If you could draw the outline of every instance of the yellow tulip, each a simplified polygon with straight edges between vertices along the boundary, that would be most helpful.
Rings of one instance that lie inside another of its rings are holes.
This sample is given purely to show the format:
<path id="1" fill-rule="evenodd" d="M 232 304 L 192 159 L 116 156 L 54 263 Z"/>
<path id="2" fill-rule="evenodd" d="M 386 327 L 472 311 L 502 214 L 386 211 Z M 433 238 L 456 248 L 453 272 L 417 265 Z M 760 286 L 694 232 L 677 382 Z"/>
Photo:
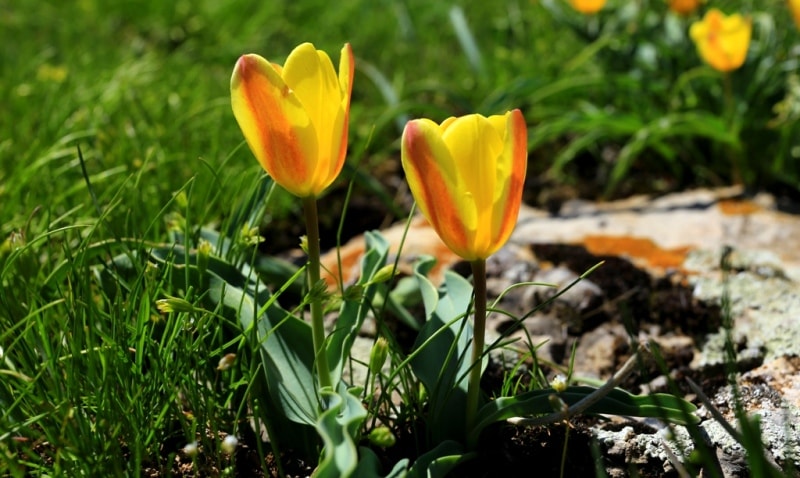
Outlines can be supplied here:
<path id="1" fill-rule="evenodd" d="M 298 197 L 316 197 L 333 182 L 340 172 L 346 157 L 350 101 L 354 68 L 353 54 L 350 45 L 346 44 L 341 51 L 338 76 L 328 55 L 307 42 L 295 48 L 287 58 L 284 66 L 272 64 L 257 54 L 242 55 L 237 62 L 231 80 L 231 98 L 233 113 L 251 150 L 262 166 L 279 185 Z"/>
<path id="2" fill-rule="evenodd" d="M 569 0 L 572 7 L 579 12 L 585 14 L 593 14 L 599 11 L 605 6 L 606 0 Z"/>
<path id="3" fill-rule="evenodd" d="M 794 21 L 797 27 L 800 28 L 800 0 L 787 0 L 787 3 L 794 19 Z"/>
<path id="4" fill-rule="evenodd" d="M 690 28 L 690 35 L 697 47 L 699 53 L 703 60 L 715 69 L 724 72 L 732 71 L 738 68 L 744 63 L 751 38 L 752 28 L 751 19 L 742 17 L 739 13 L 728 16 L 716 9 L 711 9 L 706 14 L 702 21 L 694 22 Z"/>
<path id="5" fill-rule="evenodd" d="M 401 158 L 410 189 L 421 211 L 447 246 L 456 254 L 468 261 L 485 259 L 499 249 L 509 238 L 515 226 L 520 207 L 527 162 L 527 132 L 524 118 L 518 109 L 505 114 L 486 117 L 476 114 L 447 119 L 440 125 L 428 119 L 413 120 L 407 123 L 401 140 Z"/>
<path id="6" fill-rule="evenodd" d="M 704 0 L 668 0 L 669 8 L 675 13 L 681 15 L 688 15 L 695 11 Z"/>

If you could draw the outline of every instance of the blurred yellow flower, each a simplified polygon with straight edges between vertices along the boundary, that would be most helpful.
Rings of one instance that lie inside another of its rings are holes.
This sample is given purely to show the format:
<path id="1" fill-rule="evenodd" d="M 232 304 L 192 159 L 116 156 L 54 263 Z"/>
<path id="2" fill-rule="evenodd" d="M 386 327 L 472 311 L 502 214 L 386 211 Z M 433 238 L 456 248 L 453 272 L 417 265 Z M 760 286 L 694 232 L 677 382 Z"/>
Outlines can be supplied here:
<path id="1" fill-rule="evenodd" d="M 413 120 L 407 123 L 401 141 L 401 159 L 411 191 L 421 211 L 447 246 L 456 254 L 468 261 L 485 259 L 498 250 L 508 239 L 515 226 L 520 207 L 527 164 L 527 131 L 524 118 L 518 109 L 505 114 L 486 117 L 476 114 L 447 119 L 440 125 L 428 119 Z"/>
<path id="2" fill-rule="evenodd" d="M 697 21 L 690 26 L 690 36 L 695 43 L 702 59 L 717 71 L 726 72 L 737 69 L 744 63 L 751 38 L 752 28 L 751 20 L 739 14 L 726 15 L 716 9 L 712 9 L 707 12 L 702 21 Z"/>
<path id="3" fill-rule="evenodd" d="M 688 15 L 695 11 L 704 0 L 668 0 L 669 8 L 675 13 L 681 15 Z"/>
<path id="4" fill-rule="evenodd" d="M 569 0 L 572 7 L 576 10 L 584 14 L 591 14 L 595 13 L 599 11 L 605 6 L 606 0 Z"/>
<path id="5" fill-rule="evenodd" d="M 800 0 L 787 0 L 787 3 L 790 10 L 794 19 L 794 21 L 798 28 L 800 28 Z"/>
<path id="6" fill-rule="evenodd" d="M 290 53 L 284 66 L 272 64 L 257 54 L 242 55 L 237 62 L 231 80 L 231 98 L 233 113 L 251 150 L 262 166 L 279 185 L 298 197 L 316 197 L 333 182 L 340 172 L 344 163 L 347 147 L 350 101 L 354 68 L 353 53 L 348 43 L 341 49 L 338 76 L 328 55 L 323 51 L 318 50 L 310 43 L 302 43 Z"/>
<path id="7" fill-rule="evenodd" d="M 62 83 L 68 75 L 68 70 L 65 66 L 59 65 L 42 64 L 38 67 L 36 75 L 38 80 L 48 82 Z"/>

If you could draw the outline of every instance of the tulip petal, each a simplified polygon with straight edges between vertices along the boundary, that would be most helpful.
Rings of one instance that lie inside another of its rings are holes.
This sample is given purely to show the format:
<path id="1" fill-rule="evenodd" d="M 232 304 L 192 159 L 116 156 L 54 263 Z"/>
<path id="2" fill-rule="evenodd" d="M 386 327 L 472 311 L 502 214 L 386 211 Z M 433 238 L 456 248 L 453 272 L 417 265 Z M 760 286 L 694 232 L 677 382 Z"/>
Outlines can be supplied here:
<path id="1" fill-rule="evenodd" d="M 439 126 L 427 119 L 409 121 L 404 131 L 401 148 L 403 166 L 411 190 L 421 210 L 446 245 L 456 254 L 469 261 L 486 258 L 498 250 L 509 238 L 515 226 L 520 206 L 527 164 L 527 130 L 520 110 L 513 110 L 505 115 L 485 117 L 475 114 L 457 118 L 448 118 Z"/>
<path id="2" fill-rule="evenodd" d="M 401 142 L 401 158 L 407 181 L 419 208 L 448 247 L 457 254 L 466 259 L 473 259 L 468 237 L 460 211 L 454 208 L 456 203 L 453 194 L 456 189 L 458 173 L 451 154 L 441 136 L 441 128 L 435 123 L 427 119 L 408 121 L 404 130 Z"/>
<path id="3" fill-rule="evenodd" d="M 506 242 L 511 235 L 516 225 L 522 198 L 527 167 L 527 129 L 524 118 L 520 110 L 516 109 L 503 116 L 491 116 L 489 121 L 503 121 L 504 141 L 505 145 L 502 152 L 502 158 L 497 161 L 497 183 L 507 185 L 496 190 L 498 194 L 493 205 L 492 230 L 494 234 L 492 240 L 493 244 L 497 245 L 495 249 L 488 252 L 489 255 Z"/>
<path id="4" fill-rule="evenodd" d="M 469 233 L 472 247 L 476 252 L 489 250 L 492 240 L 492 211 L 496 187 L 503 184 L 497 182 L 497 158 L 501 155 L 503 147 L 503 138 L 488 119 L 479 115 L 469 115 L 457 119 L 450 124 L 443 134 L 443 139 L 452 155 L 459 180 L 455 187 L 464 197 L 456 198 L 454 206 L 459 210 L 466 229 Z"/>
<path id="5" fill-rule="evenodd" d="M 738 68 L 744 63 L 751 38 L 752 26 L 750 19 L 746 19 L 739 14 L 735 14 L 727 17 L 720 11 L 716 9 L 710 9 L 706 14 L 702 21 L 694 23 L 690 28 L 690 36 L 696 44 L 700 55 L 704 61 L 717 70 L 725 72 Z"/>
<path id="6" fill-rule="evenodd" d="M 353 53 L 350 44 L 345 44 L 340 53 L 340 58 L 338 74 L 339 84 L 341 99 L 340 113 L 337 117 L 337 121 L 334 126 L 332 138 L 333 142 L 332 149 L 333 160 L 328 171 L 328 176 L 332 179 L 337 177 L 343 166 L 346 158 L 348 140 L 350 104 L 354 73 L 354 66 L 355 68 Z M 340 131 L 339 135 L 335 137 L 335 131 Z"/>
<path id="7" fill-rule="evenodd" d="M 259 55 L 247 54 L 238 59 L 231 81 L 231 99 L 234 115 L 252 152 L 261 164 L 280 185 L 295 195 L 302 196 L 309 195 L 307 168 L 312 167 L 317 156 L 318 140 L 312 121 L 301 103 L 273 66 Z"/>
<path id="8" fill-rule="evenodd" d="M 304 43 L 293 50 L 287 59 L 283 69 L 283 79 L 295 94 L 309 116 L 317 134 L 318 158 L 309 181 L 315 189 L 324 190 L 323 184 L 331 177 L 330 170 L 338 163 L 340 150 L 339 135 L 334 133 L 343 122 L 343 109 L 339 100 L 342 96 L 338 79 L 332 63 L 326 52 L 317 50 L 311 43 Z"/>

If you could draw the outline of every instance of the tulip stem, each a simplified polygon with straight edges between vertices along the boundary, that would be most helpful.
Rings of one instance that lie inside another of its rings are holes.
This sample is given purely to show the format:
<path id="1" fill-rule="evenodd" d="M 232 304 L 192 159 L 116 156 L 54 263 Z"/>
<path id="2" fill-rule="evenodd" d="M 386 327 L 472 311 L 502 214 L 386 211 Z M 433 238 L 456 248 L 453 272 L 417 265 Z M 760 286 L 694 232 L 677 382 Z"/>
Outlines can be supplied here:
<path id="1" fill-rule="evenodd" d="M 480 385 L 484 344 L 487 301 L 486 294 L 486 266 L 485 259 L 478 259 L 471 262 L 473 276 L 474 298 L 474 322 L 472 354 L 466 405 L 466 423 L 468 432 L 472 430 L 479 405 Z"/>
<path id="2" fill-rule="evenodd" d="M 332 386 L 326 351 L 324 346 L 325 338 L 322 305 L 322 298 L 317 286 L 320 281 L 320 239 L 316 198 L 311 196 L 303 198 L 303 205 L 307 230 L 308 282 L 310 298 L 311 321 L 314 353 L 320 388 L 324 388 Z"/>
<path id="3" fill-rule="evenodd" d="M 732 77 L 730 71 L 723 73 L 724 114 L 724 119 L 727 127 L 734 136 L 739 137 L 739 127 L 736 122 L 736 100 L 733 93 Z M 728 147 L 731 163 L 731 179 L 734 184 L 743 184 L 742 171 L 740 163 L 740 154 L 732 148 Z"/>

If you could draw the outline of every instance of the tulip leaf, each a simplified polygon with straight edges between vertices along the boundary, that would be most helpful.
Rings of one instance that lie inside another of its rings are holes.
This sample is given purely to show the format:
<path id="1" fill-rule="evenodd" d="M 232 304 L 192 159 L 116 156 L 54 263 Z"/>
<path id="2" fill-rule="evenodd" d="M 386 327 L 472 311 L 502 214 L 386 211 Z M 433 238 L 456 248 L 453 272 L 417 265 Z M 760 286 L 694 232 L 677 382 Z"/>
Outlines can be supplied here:
<path id="1" fill-rule="evenodd" d="M 444 477 L 459 463 L 464 460 L 472 458 L 473 453 L 466 453 L 462 444 L 457 441 L 451 440 L 445 440 L 437 445 L 435 448 L 418 457 L 410 469 L 407 475 L 408 478 L 431 478 Z"/>
<path id="2" fill-rule="evenodd" d="M 472 328 L 465 316 L 468 311 L 472 296 L 472 287 L 465 279 L 451 271 L 445 272 L 445 285 L 438 291 L 425 275 L 433 263 L 433 259 L 426 259 L 416 265 L 414 275 L 418 282 L 423 299 L 427 320 L 421 329 L 414 346 L 414 357 L 411 362 L 412 370 L 426 388 L 429 394 L 428 427 L 435 442 L 463 437 L 465 432 L 464 427 L 468 372 L 469 368 L 468 357 L 471 344 Z"/>
<path id="3" fill-rule="evenodd" d="M 356 284 L 364 288 L 363 292 L 357 300 L 344 300 L 335 328 L 328 338 L 326 347 L 332 382 L 336 383 L 340 380 L 344 366 L 349 357 L 352 345 L 370 308 L 378 288 L 385 288 L 385 285 L 370 283 L 377 272 L 385 265 L 389 247 L 388 243 L 378 232 L 367 232 L 365 235 L 366 249 L 361 261 L 361 275 Z"/>
<path id="4" fill-rule="evenodd" d="M 227 305 L 236 307 L 238 318 L 245 333 L 255 326 L 255 336 L 259 343 L 264 377 L 268 385 L 268 389 L 287 417 L 294 422 L 312 425 L 316 422 L 318 411 L 318 401 L 315 393 L 316 381 L 312 372 L 314 363 L 313 344 L 310 325 L 274 304 L 267 306 L 270 297 L 267 290 L 251 295 L 246 291 L 218 281 L 212 281 L 210 290 L 212 299 L 216 298 Z M 259 316 L 259 311 L 266 306 L 267 310 Z"/>
<path id="5" fill-rule="evenodd" d="M 377 455 L 370 448 L 364 447 L 359 447 L 360 458 L 357 466 L 352 476 L 368 478 L 377 477 L 381 477 L 380 473 L 381 463 Z M 400 478 L 408 476 L 407 472 L 408 462 L 408 458 L 403 458 L 397 462 L 387 475 L 381 478 Z"/>
<path id="6" fill-rule="evenodd" d="M 325 403 L 325 411 L 320 414 L 316 427 L 319 434 L 322 438 L 324 445 L 321 458 L 313 476 L 319 478 L 335 478 L 345 476 L 351 476 L 358 465 L 358 456 L 356 445 L 360 430 L 367 413 L 359 398 L 353 395 L 340 384 L 338 393 L 327 390 L 322 391 L 322 398 Z"/>
<path id="7" fill-rule="evenodd" d="M 658 418 L 672 423 L 684 425 L 698 422 L 699 418 L 692 414 L 697 408 L 687 401 L 673 395 L 658 393 L 647 395 L 633 395 L 622 389 L 616 388 L 585 410 L 584 414 L 606 414 Z M 554 412 L 549 396 L 554 395 L 570 407 L 598 389 L 594 387 L 584 386 L 571 386 L 559 393 L 551 389 L 541 389 L 510 397 L 502 397 L 485 404 L 478 412 L 475 428 L 470 431 L 468 443 L 476 443 L 481 432 L 490 424 L 516 417 L 535 416 Z"/>

